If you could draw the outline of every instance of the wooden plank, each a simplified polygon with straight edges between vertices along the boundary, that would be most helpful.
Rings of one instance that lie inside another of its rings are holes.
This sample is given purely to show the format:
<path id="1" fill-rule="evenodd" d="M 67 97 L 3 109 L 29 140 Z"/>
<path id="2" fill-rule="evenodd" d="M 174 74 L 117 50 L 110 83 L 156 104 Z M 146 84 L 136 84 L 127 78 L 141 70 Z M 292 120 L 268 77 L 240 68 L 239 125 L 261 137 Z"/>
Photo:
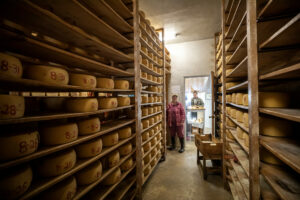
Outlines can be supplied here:
<path id="1" fill-rule="evenodd" d="M 238 199 L 242 200 L 246 200 L 247 198 L 243 190 L 243 188 L 234 170 L 228 170 L 230 175 L 231 175 L 231 176 L 233 183 Z"/>
<path id="2" fill-rule="evenodd" d="M 238 126 L 244 131 L 248 133 L 249 133 L 249 128 L 245 127 L 243 124 L 238 122 L 230 116 L 229 115 L 225 115 Z"/>
<path id="3" fill-rule="evenodd" d="M 31 154 L 17 159 L 4 162 L 0 162 L 0 169 L 3 169 L 17 165 L 34 160 L 39 158 L 68 148 L 82 143 L 88 141 L 105 134 L 112 131 L 116 130 L 125 126 L 133 123 L 135 121 L 133 120 L 116 120 L 116 121 L 106 124 L 102 125 L 101 127 L 101 131 L 98 132 L 91 135 L 85 136 L 79 136 L 78 139 L 72 142 L 64 144 L 53 146 L 43 147 L 39 147 L 37 151 Z"/>
<path id="4" fill-rule="evenodd" d="M 135 15 L 131 12 L 130 11 L 121 0 L 105 0 L 106 3 L 110 5 L 110 7 L 112 7 L 119 15 L 125 19 L 133 18 L 133 15 Z"/>
<path id="5" fill-rule="evenodd" d="M 160 40 L 156 32 L 156 30 L 152 29 L 151 26 L 150 26 L 146 23 L 146 19 L 142 16 L 141 15 L 139 16 L 141 21 L 145 22 L 146 24 L 147 29 L 149 29 L 154 37 L 160 41 Z"/>
<path id="6" fill-rule="evenodd" d="M 248 106 L 239 105 L 232 103 L 227 103 L 227 105 L 230 105 L 241 109 L 248 110 Z"/>
<path id="7" fill-rule="evenodd" d="M 141 93 L 146 94 L 151 94 L 162 95 L 162 93 L 154 92 L 143 90 L 142 89 Z"/>
<path id="8" fill-rule="evenodd" d="M 95 37 L 90 35 L 77 27 L 70 24 L 60 18 L 49 11 L 42 8 L 27 0 L 24 0 L 16 2 L 15 1 L 5 1 L 5 4 L 1 5 L 0 10 L 0 15 L 3 17 L 20 24 L 27 28 L 42 34 L 47 35 L 64 42 L 81 48 L 85 50 L 95 54 L 99 54 L 109 59 L 113 60 L 117 62 L 128 62 L 133 61 L 131 57 L 115 49 L 101 41 Z M 43 21 L 43 23 L 39 22 Z"/>
<path id="9" fill-rule="evenodd" d="M 20 118 L 10 119 L 1 119 L 0 121 L 0 125 L 9 124 L 14 124 L 31 122 L 44 121 L 49 120 L 62 119 L 80 117 L 84 116 L 97 115 L 103 113 L 110 112 L 114 111 L 121 110 L 134 107 L 134 105 L 129 105 L 131 106 L 126 106 L 109 109 L 103 109 L 91 112 L 75 113 L 58 113 L 44 114 L 33 116 L 25 116 Z"/>
<path id="10" fill-rule="evenodd" d="M 99 1 L 91 0 L 80 0 L 80 2 L 90 9 L 90 10 L 100 18 L 102 19 L 115 29 L 120 32 L 123 33 L 133 32 L 133 27 L 130 25 L 116 12 L 103 0 L 97 0 Z"/>
<path id="11" fill-rule="evenodd" d="M 147 58 L 152 64 L 153 62 L 153 65 L 161 68 L 163 66 L 160 65 L 151 58 L 145 53 L 142 51 L 140 51 L 142 56 L 142 57 Z"/>
<path id="12" fill-rule="evenodd" d="M 227 3 L 225 10 L 224 8 L 224 13 L 226 13 L 226 15 L 229 11 L 233 2 L 233 0 L 228 0 Z M 225 8 L 225 5 L 224 6 Z"/>
<path id="13" fill-rule="evenodd" d="M 134 184 L 136 182 L 136 178 L 133 176 L 127 178 L 123 181 L 122 181 L 114 191 L 114 192 L 110 194 L 107 198 L 111 200 L 120 200 L 126 195 L 129 190 Z"/>
<path id="14" fill-rule="evenodd" d="M 45 190 L 49 188 L 59 182 L 74 174 L 85 167 L 99 159 L 118 148 L 122 145 L 133 139 L 136 135 L 134 133 L 134 135 L 127 139 L 121 140 L 118 144 L 113 146 L 109 148 L 104 148 L 100 154 L 91 158 L 84 159 L 78 160 L 73 168 L 67 172 L 61 175 L 53 177 L 40 179 L 41 180 L 37 180 L 31 184 L 31 186 L 28 191 L 27 191 L 19 198 L 22 199 L 29 199 L 35 196 Z"/>
<path id="15" fill-rule="evenodd" d="M 238 1 L 236 0 L 232 0 L 232 2 L 230 2 L 228 3 L 228 8 L 229 8 L 225 22 L 225 25 L 228 26 L 229 26 L 234 14 L 236 9 L 238 5 Z M 229 4 L 230 3 L 231 3 L 231 5 Z"/>
<path id="16" fill-rule="evenodd" d="M 164 103 L 160 102 L 155 102 L 157 103 L 144 103 L 140 105 L 143 106 L 150 106 L 157 105 L 161 105 Z"/>
<path id="17" fill-rule="evenodd" d="M 232 55 L 226 63 L 228 65 L 236 65 L 242 61 L 247 55 L 247 38 L 245 35 L 244 37 Z"/>
<path id="18" fill-rule="evenodd" d="M 244 81 L 246 82 L 243 82 L 237 85 L 227 89 L 227 92 L 232 92 L 246 90 L 248 89 L 248 81 Z"/>
<path id="19" fill-rule="evenodd" d="M 237 195 L 236 188 L 235 188 L 233 183 L 229 181 L 228 184 L 229 182 L 229 186 L 234 200 L 239 200 L 238 196 Z"/>
<path id="20" fill-rule="evenodd" d="M 143 71 L 154 76 L 161 77 L 162 77 L 162 75 L 155 72 L 147 67 L 143 64 L 140 64 L 142 71 Z"/>
<path id="21" fill-rule="evenodd" d="M 152 168 L 149 173 L 143 180 L 143 186 L 149 178 L 150 176 L 151 175 L 158 164 L 160 160 L 161 159 L 157 159 L 156 163 L 155 164 Z"/>
<path id="22" fill-rule="evenodd" d="M 300 78 L 300 63 L 296 63 L 296 64 L 291 65 L 287 67 L 282 68 L 266 74 L 264 75 L 260 75 L 259 78 L 261 80 L 266 80 L 283 79 L 289 79 Z"/>
<path id="23" fill-rule="evenodd" d="M 263 113 L 274 116 L 289 120 L 297 122 L 300 122 L 300 109 L 296 109 L 280 108 L 259 108 L 259 110 L 262 114 Z"/>
<path id="24" fill-rule="evenodd" d="M 152 43 L 160 50 L 161 50 L 161 46 L 156 42 L 156 40 L 144 29 L 145 28 L 140 25 L 140 29 L 142 34 L 146 36 L 148 39 L 148 43 L 150 41 Z"/>
<path id="25" fill-rule="evenodd" d="M 248 73 L 247 70 L 247 65 L 248 57 L 246 56 L 233 70 L 233 71 L 225 77 L 230 78 L 243 78 L 247 77 Z"/>
<path id="26" fill-rule="evenodd" d="M 132 42 L 122 35 L 108 24 L 93 13 L 77 0 L 62 0 L 58 1 L 54 0 L 46 0 L 42 1 L 38 0 L 31 0 L 36 4 L 40 6 L 45 9 L 48 9 L 56 15 L 63 19 L 70 24 L 74 24 L 88 33 L 93 35 L 97 37 L 104 42 L 117 48 L 128 48 L 133 46 Z"/>
<path id="27" fill-rule="evenodd" d="M 243 169 L 246 173 L 249 178 L 249 160 L 247 154 L 242 150 L 238 144 L 233 143 L 229 143 L 230 147 L 231 145 L 232 150 L 234 153 L 234 155 L 238 158 L 239 162 L 241 165 Z"/>
<path id="28" fill-rule="evenodd" d="M 239 19 L 241 19 L 246 10 L 246 1 L 244 0 L 239 0 L 238 5 L 235 10 L 235 11 L 234 15 L 230 23 L 230 25 L 226 33 L 224 38 L 228 39 L 232 38 L 233 34 L 237 27 L 239 22 Z"/>
<path id="29" fill-rule="evenodd" d="M 295 45 L 295 46 L 300 44 L 299 34 L 300 30 L 300 13 L 297 14 L 297 15 L 290 20 L 283 26 L 268 38 L 260 44 L 259 45 L 259 49 L 268 48 L 282 47 Z"/>
<path id="30" fill-rule="evenodd" d="M 234 170 L 237 177 L 242 187 L 244 192 L 246 195 L 247 199 L 249 199 L 249 179 L 247 175 L 240 165 L 237 163 L 235 163 L 231 158 L 230 162 L 233 167 L 233 171 Z"/>
<path id="31" fill-rule="evenodd" d="M 162 58 L 162 56 L 161 55 L 156 52 L 158 51 L 156 51 L 142 38 L 140 38 L 140 41 L 142 45 L 143 46 L 147 47 L 147 50 L 154 54 L 156 56 L 160 58 Z M 157 66 L 160 67 L 162 66 Z"/>
<path id="32" fill-rule="evenodd" d="M 161 121 L 154 123 L 154 124 L 149 126 L 148 128 L 144 128 L 141 132 L 142 133 L 152 128 L 162 122 Z"/>
<path id="33" fill-rule="evenodd" d="M 232 129 L 229 129 L 229 130 L 235 139 L 247 154 L 249 155 L 249 147 L 245 146 L 244 142 L 245 141 L 237 137 L 237 133 L 236 130 Z"/>
<path id="34" fill-rule="evenodd" d="M 158 86 L 162 85 L 162 83 L 159 83 L 152 81 L 142 78 L 141 79 L 141 83 L 149 85 L 153 85 Z"/>
<path id="35" fill-rule="evenodd" d="M 91 59 L 78 55 L 50 45 L 46 44 L 34 39 L 24 36 L 19 35 L 13 32 L 0 28 L 0 39 L 2 47 L 9 50 L 29 56 L 36 57 L 41 59 L 59 63 L 70 67 L 79 68 L 86 70 L 103 73 L 103 74 L 121 76 L 132 76 L 132 74 L 120 69 L 113 67 L 107 65 Z M 30 51 L 27 50 L 30 49 Z"/>
<path id="36" fill-rule="evenodd" d="M 145 119 L 151 117 L 162 113 L 162 111 L 160 111 L 146 116 L 142 116 L 141 120 L 142 119 Z"/>
<path id="37" fill-rule="evenodd" d="M 290 171 L 283 167 L 261 163 L 261 173 L 264 177 L 265 179 L 272 188 L 281 199 L 286 200 L 296 200 L 300 199 L 300 181 L 299 174 L 291 173 Z"/>
<path id="38" fill-rule="evenodd" d="M 300 151 L 300 143 L 293 139 L 283 138 L 274 137 L 260 136 L 260 144 L 270 151 L 272 153 L 281 160 L 292 168 L 297 172 L 300 173 L 300 161 L 299 157 Z"/>

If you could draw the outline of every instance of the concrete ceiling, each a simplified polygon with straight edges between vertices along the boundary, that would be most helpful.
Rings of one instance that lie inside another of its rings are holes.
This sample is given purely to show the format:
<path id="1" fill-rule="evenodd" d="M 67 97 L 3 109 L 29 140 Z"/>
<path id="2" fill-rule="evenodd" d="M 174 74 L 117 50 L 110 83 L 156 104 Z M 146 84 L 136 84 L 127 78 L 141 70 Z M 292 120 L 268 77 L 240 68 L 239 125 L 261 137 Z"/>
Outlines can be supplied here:
<path id="1" fill-rule="evenodd" d="M 140 10 L 143 10 L 146 14 L 146 18 L 150 19 L 151 23 L 155 28 L 159 28 L 164 27 L 167 38 L 166 42 L 167 44 L 187 42 L 189 41 L 200 40 L 214 37 L 214 33 L 220 31 L 221 25 L 221 0 L 139 0 L 139 4 Z M 171 37 L 169 36 L 174 36 L 175 34 L 179 34 L 173 39 L 167 39 Z"/>

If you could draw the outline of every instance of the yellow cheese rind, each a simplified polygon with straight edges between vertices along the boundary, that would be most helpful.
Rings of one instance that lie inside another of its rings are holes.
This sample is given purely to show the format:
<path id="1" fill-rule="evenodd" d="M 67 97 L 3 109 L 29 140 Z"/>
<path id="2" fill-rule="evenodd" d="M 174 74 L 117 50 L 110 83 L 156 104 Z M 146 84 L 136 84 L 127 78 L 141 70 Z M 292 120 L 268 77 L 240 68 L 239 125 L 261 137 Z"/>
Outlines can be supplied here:
<path id="1" fill-rule="evenodd" d="M 289 107 L 290 102 L 290 98 L 288 94 L 284 93 L 274 92 L 259 92 L 259 107 L 263 107 L 268 108 L 268 107 L 277 108 L 284 108 Z"/>
<path id="2" fill-rule="evenodd" d="M 149 120 L 142 120 L 143 129 L 144 129 L 148 128 L 150 123 Z"/>
<path id="3" fill-rule="evenodd" d="M 129 81 L 125 80 L 115 80 L 114 83 L 114 88 L 117 89 L 121 89 L 128 90 L 129 88 Z"/>
<path id="4" fill-rule="evenodd" d="M 125 162 L 121 164 L 120 168 L 122 172 L 127 171 L 133 166 L 133 160 L 131 156 L 130 158 L 125 161 Z"/>
<path id="5" fill-rule="evenodd" d="M 276 165 L 281 165 L 283 164 L 281 160 L 280 160 L 270 152 L 267 150 L 263 148 L 260 148 L 260 160 L 266 163 Z"/>
<path id="6" fill-rule="evenodd" d="M 16 158 L 25 156 L 35 152 L 38 148 L 39 139 L 39 135 L 38 131 L 34 131 L 30 132 L 14 133 L 1 134 L 0 137 L 0 159 L 1 161 L 14 159 Z"/>
<path id="7" fill-rule="evenodd" d="M 243 105 L 243 95 L 245 94 L 241 93 L 237 93 L 236 96 L 236 104 L 241 105 Z"/>
<path id="8" fill-rule="evenodd" d="M 149 142 L 147 142 L 143 147 L 143 149 L 145 153 L 149 151 L 151 147 L 151 143 Z"/>
<path id="9" fill-rule="evenodd" d="M 77 145 L 75 148 L 77 155 L 78 158 L 87 158 L 95 156 L 101 153 L 103 145 L 102 143 L 102 139 L 100 138 L 98 138 L 93 140 Z"/>
<path id="10" fill-rule="evenodd" d="M 242 103 L 244 106 L 248 106 L 248 94 L 244 94 L 243 97 L 243 103 Z"/>
<path id="11" fill-rule="evenodd" d="M 236 120 L 241 123 L 243 123 L 243 112 L 239 110 L 236 110 Z"/>
<path id="12" fill-rule="evenodd" d="M 56 145 L 68 143 L 73 141 L 77 139 L 78 137 L 78 127 L 76 123 L 68 123 L 70 124 L 53 125 L 41 127 L 40 129 L 41 143 L 44 145 Z"/>
<path id="13" fill-rule="evenodd" d="M 97 111 L 98 109 L 98 102 L 96 98 L 75 98 L 73 99 L 67 99 L 66 102 L 66 107 L 67 111 L 72 112 L 90 112 Z"/>
<path id="14" fill-rule="evenodd" d="M 95 88 L 96 86 L 96 77 L 94 76 L 83 74 L 70 73 L 69 75 L 70 77 L 70 83 L 68 84 L 78 86 L 91 88 Z"/>
<path id="15" fill-rule="evenodd" d="M 79 171 L 76 175 L 77 184 L 80 185 L 86 185 L 90 184 L 94 182 L 100 178 L 102 173 L 102 165 L 100 161 L 95 161 L 95 162 L 89 165 L 83 169 Z"/>
<path id="16" fill-rule="evenodd" d="M 113 79 L 105 78 L 99 78 L 95 79 L 97 80 L 97 88 L 112 89 L 114 89 L 114 81 Z"/>
<path id="17" fill-rule="evenodd" d="M 82 120 L 77 122 L 78 126 L 78 129 L 79 135 L 86 135 L 98 132 L 100 131 L 100 127 L 101 127 L 100 121 L 98 117 L 92 117 L 94 118 L 90 118 Z"/>
<path id="18" fill-rule="evenodd" d="M 19 59 L 13 56 L 7 54 L 1 53 L 0 54 L 0 64 L 1 62 L 0 73 L 1 75 L 13 77 L 17 78 L 21 78 L 23 73 L 23 68 L 21 63 Z"/>
<path id="19" fill-rule="evenodd" d="M 9 171 L 4 173 L 0 178 L 0 197 L 4 199 L 16 199 L 26 192 L 30 186 L 31 184 L 33 175 L 32 174 L 32 170 L 30 166 L 28 165 L 24 165 L 26 166 L 20 166 L 17 168 L 9 169 Z"/>
<path id="20" fill-rule="evenodd" d="M 124 139 L 128 138 L 132 135 L 132 131 L 131 127 L 126 127 L 118 130 L 119 138 L 120 139 Z"/>
<path id="21" fill-rule="evenodd" d="M 241 139 L 243 139 L 244 135 L 244 131 L 239 127 L 236 128 L 237 133 L 237 137 Z"/>
<path id="22" fill-rule="evenodd" d="M 148 154 L 143 158 L 144 162 L 144 164 L 148 164 L 150 162 L 151 158 L 151 154 L 150 153 Z"/>
<path id="23" fill-rule="evenodd" d="M 117 168 L 115 171 L 110 174 L 103 180 L 103 184 L 106 185 L 112 185 L 119 181 L 121 177 L 121 172 L 120 168 Z"/>
<path id="24" fill-rule="evenodd" d="M 243 123 L 245 127 L 249 128 L 248 114 L 246 111 L 243 115 Z"/>
<path id="25" fill-rule="evenodd" d="M 123 156 L 130 154 L 132 151 L 132 144 L 131 143 L 127 143 L 123 145 L 119 148 L 120 155 Z"/>
<path id="26" fill-rule="evenodd" d="M 120 159 L 120 153 L 119 151 L 115 151 L 111 153 L 107 156 L 108 167 L 111 168 L 115 166 L 119 163 Z"/>
<path id="27" fill-rule="evenodd" d="M 245 131 L 244 133 L 244 137 L 243 135 L 244 141 L 244 145 L 247 147 L 249 147 L 249 136 Z"/>
<path id="28" fill-rule="evenodd" d="M 51 155 L 40 160 L 38 164 L 37 170 L 40 176 L 44 177 L 48 177 L 60 175 L 70 170 L 75 166 L 76 160 L 76 155 L 75 150 L 71 149 L 69 150 L 68 150 Z"/>
<path id="29" fill-rule="evenodd" d="M 31 79 L 40 81 L 48 83 L 52 83 L 62 85 L 67 85 L 69 81 L 69 75 L 67 71 L 63 69 L 55 67 L 42 65 L 36 65 L 32 66 L 27 66 L 25 72 L 25 77 Z"/>
<path id="30" fill-rule="evenodd" d="M 148 114 L 148 108 L 142 108 L 142 116 L 147 116 Z"/>
<path id="31" fill-rule="evenodd" d="M 276 137 L 286 137 L 292 134 L 293 130 L 293 125 L 290 121 L 284 120 L 278 118 L 264 117 L 260 117 L 259 124 L 260 134 L 262 135 Z"/>
<path id="32" fill-rule="evenodd" d="M 147 132 L 142 133 L 142 140 L 143 142 L 149 139 L 149 131 L 145 131 Z"/>
<path id="33" fill-rule="evenodd" d="M 140 102 L 143 103 L 148 103 L 148 96 L 141 96 L 142 101 Z"/>
<path id="34" fill-rule="evenodd" d="M 20 96 L 6 95 L 0 95 L 0 119 L 6 119 L 19 118 L 24 116 L 25 108 L 25 101 L 24 97 Z"/>
<path id="35" fill-rule="evenodd" d="M 110 109 L 118 107 L 118 102 L 117 98 L 98 98 L 99 106 L 100 109 Z"/>
<path id="36" fill-rule="evenodd" d="M 125 106 L 129 106 L 130 104 L 130 98 L 128 97 L 117 97 L 118 105 L 120 107 Z"/>
<path id="37" fill-rule="evenodd" d="M 103 136 L 102 138 L 103 146 L 106 147 L 112 146 L 118 143 L 119 139 L 119 137 L 118 132 L 113 132 L 115 133 L 111 133 Z"/>

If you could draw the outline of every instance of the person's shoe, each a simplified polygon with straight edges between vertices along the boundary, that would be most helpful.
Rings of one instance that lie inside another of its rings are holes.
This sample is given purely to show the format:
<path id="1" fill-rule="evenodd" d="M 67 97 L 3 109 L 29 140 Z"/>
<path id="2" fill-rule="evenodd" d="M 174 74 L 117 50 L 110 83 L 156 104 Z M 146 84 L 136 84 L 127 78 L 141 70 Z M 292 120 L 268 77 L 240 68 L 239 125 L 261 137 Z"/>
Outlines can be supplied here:
<path id="1" fill-rule="evenodd" d="M 175 149 L 175 148 L 172 144 L 171 146 L 167 148 L 167 149 L 171 151 Z"/>
<path id="2" fill-rule="evenodd" d="M 171 151 L 175 149 L 175 144 L 176 140 L 175 142 L 175 137 L 171 137 L 171 143 L 172 143 L 170 147 L 166 148 Z"/>
<path id="3" fill-rule="evenodd" d="M 181 149 L 177 152 L 182 153 L 185 151 L 184 148 L 179 148 Z"/>
<path id="4" fill-rule="evenodd" d="M 182 153 L 184 152 L 184 138 L 180 138 L 180 143 L 181 147 L 179 151 L 177 152 Z"/>

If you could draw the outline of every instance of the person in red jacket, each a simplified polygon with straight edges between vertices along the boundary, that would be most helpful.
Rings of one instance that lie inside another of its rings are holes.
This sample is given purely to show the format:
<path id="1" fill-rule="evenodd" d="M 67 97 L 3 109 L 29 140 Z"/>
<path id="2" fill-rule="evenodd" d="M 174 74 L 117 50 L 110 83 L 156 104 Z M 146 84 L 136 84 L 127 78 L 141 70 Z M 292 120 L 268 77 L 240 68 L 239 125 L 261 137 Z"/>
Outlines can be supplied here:
<path id="1" fill-rule="evenodd" d="M 176 133 L 180 141 L 181 147 L 179 151 L 179 153 L 183 153 L 184 151 L 184 135 L 183 130 L 185 119 L 185 112 L 183 107 L 181 103 L 177 101 L 178 96 L 176 95 L 172 95 L 172 101 L 167 107 L 167 113 L 166 111 L 167 117 L 167 125 L 169 128 L 171 136 L 171 140 L 172 144 L 171 147 L 168 148 L 168 150 L 173 150 L 175 149 L 175 145 L 176 139 L 175 141 Z"/>

